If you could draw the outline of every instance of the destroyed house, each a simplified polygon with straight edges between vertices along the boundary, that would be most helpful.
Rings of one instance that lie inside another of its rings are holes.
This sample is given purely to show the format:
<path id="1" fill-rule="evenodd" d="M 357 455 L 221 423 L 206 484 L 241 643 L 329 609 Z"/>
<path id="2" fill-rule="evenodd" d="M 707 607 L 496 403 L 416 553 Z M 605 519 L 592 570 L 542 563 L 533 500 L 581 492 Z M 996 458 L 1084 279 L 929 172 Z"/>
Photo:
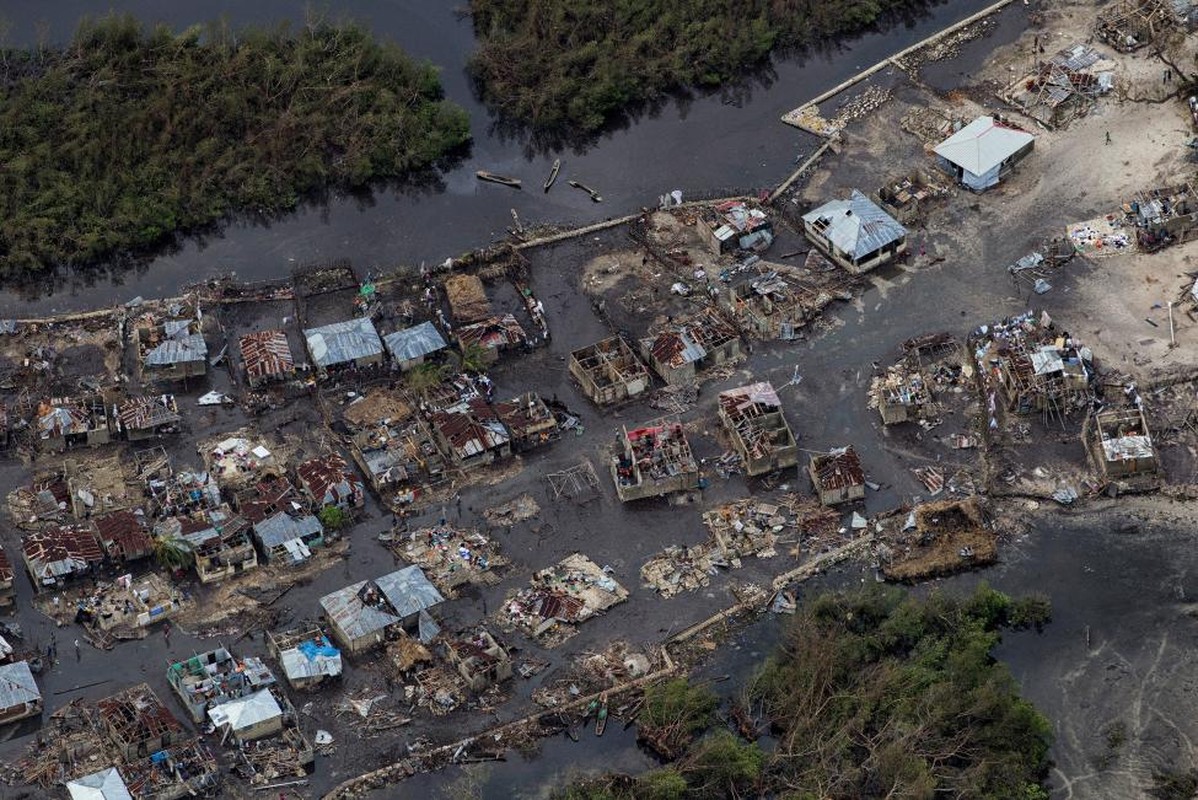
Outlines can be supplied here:
<path id="1" fill-rule="evenodd" d="M 948 188 L 935 183 L 919 169 L 889 181 L 878 189 L 876 197 L 882 209 L 904 225 L 909 225 L 922 218 L 930 205 L 948 194 Z"/>
<path id="2" fill-rule="evenodd" d="M 1180 18 L 1183 23 L 1188 24 L 1189 13 L 1178 14 L 1170 0 L 1121 0 L 1102 8 L 1096 19 L 1095 34 L 1118 52 L 1131 53 L 1155 41 L 1158 36 L 1175 28 Z"/>
<path id="3" fill-rule="evenodd" d="M 381 494 L 397 491 L 406 493 L 409 500 L 414 499 L 415 493 L 426 480 L 438 479 L 444 474 L 445 462 L 434 436 L 423 420 L 411 419 L 399 424 L 380 424 L 373 428 L 360 431 L 354 435 L 352 453 L 355 461 L 376 491 Z"/>
<path id="4" fill-rule="evenodd" d="M 249 333 L 240 337 L 239 344 L 242 360 L 248 383 L 251 388 L 257 388 L 269 382 L 290 380 L 295 374 L 295 364 L 286 333 L 280 328 Z"/>
<path id="5" fill-rule="evenodd" d="M 203 375 L 207 372 L 207 345 L 203 335 L 200 312 L 197 307 L 195 318 L 168 318 L 160 321 L 151 315 L 144 316 L 135 328 L 144 376 L 147 380 L 175 381 Z"/>
<path id="6" fill-rule="evenodd" d="M 737 330 L 712 309 L 708 308 L 691 317 L 669 324 L 657 334 L 640 340 L 643 357 L 667 384 L 676 385 L 695 382 L 697 370 L 726 363 L 740 357 L 740 340 Z"/>
<path id="7" fill-rule="evenodd" d="M 1198 235 L 1198 200 L 1190 183 L 1173 188 L 1160 188 L 1141 193 L 1122 207 L 1126 222 L 1136 229 L 1138 247 L 1146 252 L 1153 252 L 1169 245 L 1186 242 Z"/>
<path id="8" fill-rule="evenodd" d="M 334 506 L 347 511 L 363 507 L 365 497 L 364 483 L 349 468 L 344 458 L 334 452 L 327 455 L 306 460 L 296 467 L 296 477 L 301 490 L 308 500 L 312 508 L 318 510 L 325 507 Z"/>
<path id="9" fill-rule="evenodd" d="M 1119 478 L 1157 473 L 1159 464 L 1155 449 L 1142 408 L 1135 406 L 1099 410 L 1094 416 L 1094 446 L 1098 462 L 1104 475 L 1109 478 Z"/>
<path id="10" fill-rule="evenodd" d="M 91 525 L 66 525 L 26 534 L 22 540 L 22 546 L 24 561 L 36 589 L 62 586 L 69 580 L 89 574 L 104 561 L 105 557 Z"/>
<path id="11" fill-rule="evenodd" d="M 320 603 L 334 637 L 346 652 L 357 655 L 382 644 L 418 624 L 420 615 L 445 600 L 419 567 L 410 566 L 370 581 L 362 581 L 322 597 Z"/>
<path id="12" fill-rule="evenodd" d="M 285 476 L 268 476 L 235 493 L 233 499 L 237 513 L 251 523 L 255 524 L 280 512 L 299 512 L 304 508 L 300 494 Z"/>
<path id="13" fill-rule="evenodd" d="M 266 687 L 237 698 L 229 700 L 208 709 L 208 717 L 217 730 L 225 729 L 223 736 L 229 736 L 233 742 L 240 744 L 282 733 L 284 726 L 284 710 L 276 698 L 272 688 Z"/>
<path id="14" fill-rule="evenodd" d="M 253 537 L 257 541 L 266 562 L 271 563 L 277 560 L 292 564 L 299 564 L 312 556 L 311 549 L 323 546 L 325 542 L 323 526 L 318 518 L 309 514 L 292 514 L 281 511 L 253 524 Z"/>
<path id="15" fill-rule="evenodd" d="M 423 363 L 426 357 L 446 349 L 448 345 L 438 329 L 431 322 L 425 321 L 415 326 L 388 334 L 383 337 L 384 344 L 396 367 L 405 371 Z"/>
<path id="16" fill-rule="evenodd" d="M 43 699 L 32 672 L 27 661 L 17 661 L 0 665 L 0 724 L 9 723 L 43 713 Z"/>
<path id="17" fill-rule="evenodd" d="M 756 208 L 751 208 L 741 201 L 734 200 L 718 204 L 697 217 L 696 224 L 700 236 L 712 254 L 718 255 L 737 250 L 754 250 L 767 248 L 773 241 L 773 227 L 765 212 Z"/>
<path id="18" fill-rule="evenodd" d="M 1023 414 L 1048 411 L 1063 412 L 1071 405 L 1083 405 L 1093 376 L 1090 350 L 1068 337 L 1060 334 L 1045 316 L 1038 320 L 1029 312 L 986 327 L 984 334 L 976 344 L 975 355 L 980 375 L 988 390 L 999 392 L 1008 410 Z"/>
<path id="19" fill-rule="evenodd" d="M 134 798 L 138 800 L 178 800 L 182 798 L 202 796 L 218 790 L 220 779 L 220 768 L 199 737 L 186 742 L 152 754 L 148 758 L 126 761 L 120 769 Z"/>
<path id="20" fill-rule="evenodd" d="M 1064 126 L 1074 119 L 1087 113 L 1097 96 L 1113 89 L 1113 64 L 1105 60 L 1096 50 L 1083 44 L 1079 44 L 1061 50 L 1047 60 L 1039 60 L 1031 72 L 1015 80 L 1002 94 L 1003 98 L 1037 121 L 1051 128 Z"/>
<path id="21" fill-rule="evenodd" d="M 510 433 L 512 448 L 517 451 L 526 451 L 551 442 L 558 437 L 558 422 L 553 412 L 539 395 L 534 392 L 529 392 L 507 402 L 495 404 L 494 410 L 501 422 Z"/>
<path id="22" fill-rule="evenodd" d="M 342 673 L 341 653 L 317 627 L 304 631 L 275 634 L 267 631 L 269 651 L 280 663 L 285 677 L 292 688 L 300 690 L 314 688 L 329 679 L 339 677 Z"/>
<path id="23" fill-rule="evenodd" d="M 753 278 L 733 282 L 726 290 L 724 306 L 731 317 L 745 332 L 762 340 L 793 340 L 798 330 L 810 321 L 820 309 L 832 301 L 834 297 L 831 291 L 809 289 L 800 286 L 777 270 L 769 270 Z"/>
<path id="24" fill-rule="evenodd" d="M 36 414 L 36 424 L 39 437 L 53 446 L 98 445 L 108 443 L 111 438 L 105 400 L 98 395 L 80 398 L 55 398 L 39 403 Z"/>
<path id="25" fill-rule="evenodd" d="M 0 545 L 0 612 L 11 612 L 15 604 L 15 589 L 14 585 L 15 571 L 4 547 Z"/>
<path id="26" fill-rule="evenodd" d="M 683 427 L 679 421 L 663 419 L 642 427 L 630 430 L 624 426 L 620 442 L 620 452 L 613 457 L 611 469 L 617 494 L 623 502 L 695 489 L 700 485 L 699 466 L 692 452 Z"/>
<path id="27" fill-rule="evenodd" d="M 113 416 L 118 434 L 131 441 L 136 441 L 151 438 L 161 433 L 174 432 L 181 419 L 175 397 L 169 394 L 148 396 L 135 396 L 127 398 L 114 406 Z"/>
<path id="28" fill-rule="evenodd" d="M 876 404 L 884 424 L 888 425 L 897 424 L 922 418 L 932 402 L 931 392 L 927 379 L 921 370 L 902 363 L 888 369 L 884 374 L 873 379 L 870 391 L 872 402 Z"/>
<path id="29" fill-rule="evenodd" d="M 192 720 L 197 724 L 205 721 L 209 709 L 256 692 L 275 684 L 275 676 L 258 657 L 235 658 L 224 646 L 172 664 L 167 668 L 167 680 Z"/>
<path id="30" fill-rule="evenodd" d="M 128 509 L 117 511 L 93 518 L 97 537 L 109 559 L 115 563 L 124 564 L 151 556 L 154 552 L 154 544 L 147 525 L 145 515 Z"/>
<path id="31" fill-rule="evenodd" d="M 247 520 L 231 512 L 226 505 L 187 517 L 173 517 L 162 520 L 155 526 L 155 536 L 169 540 L 181 540 L 181 546 L 192 554 L 196 571 L 201 583 L 217 582 L 258 567 L 257 554 L 249 536 L 251 525 Z"/>
<path id="32" fill-rule="evenodd" d="M 150 477 L 145 484 L 150 501 L 147 511 L 154 517 L 184 516 L 220 506 L 222 501 L 219 488 L 213 476 L 207 472 L 187 469 L 169 473 L 162 477 Z M 169 469 L 169 462 L 164 455 L 161 463 L 165 469 Z"/>
<path id="33" fill-rule="evenodd" d="M 496 459 L 511 455 L 511 436 L 493 407 L 480 398 L 473 398 L 431 415 L 430 424 L 442 452 L 449 461 L 459 468 L 467 469 L 492 463 Z"/>
<path id="34" fill-rule="evenodd" d="M 572 352 L 569 361 L 569 372 L 579 383 L 585 395 L 598 405 L 608 405 L 618 403 L 639 395 L 649 388 L 651 380 L 648 370 L 623 338 L 616 336 Z"/>
<path id="35" fill-rule="evenodd" d="M 804 233 L 811 242 L 836 264 L 853 274 L 862 274 L 894 259 L 906 251 L 907 245 L 905 228 L 858 190 L 853 189 L 848 200 L 832 200 L 802 216 Z"/>
<path id="36" fill-rule="evenodd" d="M 98 716 L 106 735 L 124 759 L 144 758 L 192 737 L 146 683 L 141 683 L 112 696 L 97 701 Z"/>
<path id="37" fill-rule="evenodd" d="M 452 639 L 446 643 L 451 662 L 472 691 L 480 692 L 491 686 L 512 678 L 513 673 L 510 655 L 489 632 L 481 627 L 461 637 Z"/>
<path id="38" fill-rule="evenodd" d="M 349 320 L 305 330 L 304 335 L 312 363 L 323 372 L 335 369 L 364 368 L 381 364 L 383 356 L 383 344 L 370 318 L 360 317 Z"/>
<path id="39" fill-rule="evenodd" d="M 463 351 L 473 347 L 480 348 L 486 363 L 493 363 L 499 359 L 500 355 L 515 348 L 527 345 L 529 340 L 527 334 L 512 313 L 499 316 L 493 316 L 459 328 L 456 333 L 457 340 Z"/>
<path id="40" fill-rule="evenodd" d="M 798 445 L 784 415 L 781 402 L 773 386 L 766 381 L 722 392 L 718 397 L 719 415 L 731 439 L 734 448 L 744 460 L 747 475 L 754 476 L 798 465 Z"/>
<path id="41" fill-rule="evenodd" d="M 996 185 L 1008 174 L 1015 164 L 1031 152 L 1036 138 L 1030 133 L 989 116 L 980 116 L 934 147 L 939 164 L 962 185 L 976 192 L 981 192 Z"/>
<path id="42" fill-rule="evenodd" d="M 452 316 L 459 323 L 470 323 L 492 315 L 491 309 L 482 280 L 477 275 L 460 273 L 449 276 L 443 283 Z"/>
<path id="43" fill-rule="evenodd" d="M 814 454 L 810 457 L 809 472 L 813 485 L 821 503 L 826 506 L 865 499 L 865 478 L 862 465 L 852 446 L 830 450 L 830 452 Z"/>

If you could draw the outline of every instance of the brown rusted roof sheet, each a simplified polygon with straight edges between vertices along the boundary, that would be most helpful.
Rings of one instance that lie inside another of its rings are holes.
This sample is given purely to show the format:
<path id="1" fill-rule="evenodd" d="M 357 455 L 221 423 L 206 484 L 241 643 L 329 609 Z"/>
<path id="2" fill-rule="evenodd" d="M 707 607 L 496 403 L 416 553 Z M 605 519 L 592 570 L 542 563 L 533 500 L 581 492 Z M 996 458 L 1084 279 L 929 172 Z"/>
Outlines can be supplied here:
<path id="1" fill-rule="evenodd" d="M 39 579 L 61 575 L 86 568 L 89 564 L 98 564 L 104 560 L 104 555 L 91 526 L 62 526 L 48 530 L 29 533 L 23 538 L 23 551 L 31 569 Z"/>
<path id="2" fill-rule="evenodd" d="M 174 395 L 164 394 L 160 395 L 130 397 L 118 405 L 117 414 L 123 428 L 127 430 L 138 430 L 151 429 L 181 421 Z"/>
<path id="3" fill-rule="evenodd" d="M 153 551 L 153 542 L 146 525 L 143 515 L 139 515 L 130 510 L 121 510 L 96 518 L 94 522 L 99 540 L 110 556 L 128 560 L 149 556 Z"/>
<path id="4" fill-rule="evenodd" d="M 251 380 L 286 377 L 292 375 L 296 369 L 285 331 L 278 329 L 251 332 L 239 338 L 239 343 L 246 372 Z"/>
<path id="5" fill-rule="evenodd" d="M 0 582 L 12 582 L 14 575 L 14 571 L 6 552 L 2 546 L 0 546 Z"/>
<path id="6" fill-rule="evenodd" d="M 352 500 L 365 489 L 354 473 L 350 471 L 346 462 L 340 455 L 333 453 L 322 457 L 313 458 L 299 464 L 296 469 L 296 473 L 301 483 L 318 503 L 339 503 L 345 500 Z"/>
<path id="7" fill-rule="evenodd" d="M 814 465 L 818 476 L 821 490 L 831 490 L 864 485 L 865 478 L 862 465 L 854 449 L 850 446 L 825 454 L 813 456 Z"/>
<path id="8" fill-rule="evenodd" d="M 440 412 L 434 413 L 431 422 L 459 458 L 467 458 L 501 446 L 510 440 L 507 430 L 492 408 L 479 397 Z"/>

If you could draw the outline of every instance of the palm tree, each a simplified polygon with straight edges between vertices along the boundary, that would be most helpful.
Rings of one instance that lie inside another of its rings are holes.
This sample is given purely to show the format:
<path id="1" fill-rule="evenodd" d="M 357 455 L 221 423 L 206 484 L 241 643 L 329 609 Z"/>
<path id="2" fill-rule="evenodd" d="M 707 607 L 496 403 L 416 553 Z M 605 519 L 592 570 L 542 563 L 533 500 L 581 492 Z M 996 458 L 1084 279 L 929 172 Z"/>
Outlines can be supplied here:
<path id="1" fill-rule="evenodd" d="M 405 381 L 409 389 L 414 393 L 423 395 L 441 383 L 444 379 L 447 370 L 447 366 L 431 363 L 424 363 L 412 369 L 407 373 Z"/>
<path id="2" fill-rule="evenodd" d="M 193 545 L 183 538 L 160 536 L 156 536 L 153 540 L 153 554 L 159 565 L 172 571 L 185 568 L 193 563 L 194 559 Z"/>
<path id="3" fill-rule="evenodd" d="M 486 349 L 480 345 L 472 343 L 465 346 L 462 351 L 461 363 L 461 367 L 464 372 L 479 374 L 485 372 L 488 362 L 487 358 L 488 354 Z"/>

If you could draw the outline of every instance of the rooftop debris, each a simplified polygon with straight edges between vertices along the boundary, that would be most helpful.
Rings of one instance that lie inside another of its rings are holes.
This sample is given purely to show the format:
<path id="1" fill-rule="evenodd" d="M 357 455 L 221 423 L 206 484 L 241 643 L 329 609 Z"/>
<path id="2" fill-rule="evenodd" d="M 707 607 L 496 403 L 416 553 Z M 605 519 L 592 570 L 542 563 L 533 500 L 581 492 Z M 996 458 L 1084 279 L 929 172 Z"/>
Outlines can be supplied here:
<path id="1" fill-rule="evenodd" d="M 347 510 L 359 508 L 364 504 L 365 494 L 364 486 L 360 478 L 350 470 L 344 458 L 335 452 L 302 461 L 296 468 L 296 475 L 301 487 L 315 510 L 328 506 L 336 506 Z"/>
<path id="2" fill-rule="evenodd" d="M 1103 474 L 1109 478 L 1126 478 L 1157 473 L 1159 466 L 1159 461 L 1142 405 L 1133 403 L 1123 407 L 1103 408 L 1093 415 L 1093 448 Z M 1126 390 L 1129 396 L 1138 397 L 1134 385 L 1129 385 Z"/>
<path id="3" fill-rule="evenodd" d="M 106 403 L 100 395 L 76 398 L 50 398 L 38 404 L 36 415 L 36 427 L 40 439 L 52 441 L 56 447 L 59 441 L 69 444 L 104 444 L 110 441 L 110 431 Z"/>
<path id="4" fill-rule="evenodd" d="M 872 379 L 868 395 L 868 406 L 878 409 L 885 425 L 916 421 L 926 428 L 934 426 L 941 411 L 937 397 L 951 391 L 960 392 L 965 378 L 965 369 L 961 363 L 959 345 L 949 333 L 926 334 L 909 340 L 903 346 L 904 354 L 900 360 Z"/>
<path id="5" fill-rule="evenodd" d="M 154 534 L 157 538 L 176 543 L 181 550 L 190 554 L 198 576 L 202 583 L 216 582 L 258 566 L 257 554 L 249 537 L 251 526 L 248 521 L 232 512 L 226 504 L 215 508 L 198 510 L 187 516 L 166 517 L 154 525 Z"/>
<path id="6" fill-rule="evenodd" d="M 482 280 L 475 274 L 455 274 L 445 280 L 444 285 L 451 312 L 458 325 L 476 322 L 491 315 L 491 307 Z"/>
<path id="7" fill-rule="evenodd" d="M 157 752 L 180 740 L 188 738 L 184 727 L 161 701 L 148 684 L 142 683 L 96 702 L 98 718 L 103 725 L 109 739 L 116 747 L 123 758 L 134 759 L 152 752 Z"/>
<path id="8" fill-rule="evenodd" d="M 220 486 L 241 486 L 257 477 L 279 468 L 281 461 L 272 450 L 259 441 L 247 437 L 254 435 L 248 431 L 240 431 L 246 435 L 229 435 L 217 440 L 211 440 L 202 447 L 207 468 Z"/>
<path id="9" fill-rule="evenodd" d="M 457 329 L 456 336 L 460 346 L 464 349 L 475 347 L 481 348 L 486 359 L 492 362 L 498 359 L 500 353 L 515 347 L 528 345 L 529 337 L 512 313 L 485 318 Z"/>
<path id="10" fill-rule="evenodd" d="M 450 660 L 470 689 L 476 692 L 481 691 L 491 685 L 505 681 L 511 678 L 513 674 L 511 658 L 506 650 L 485 627 L 480 626 L 447 640 L 446 645 Z"/>
<path id="11" fill-rule="evenodd" d="M 959 499 L 947 499 L 918 505 L 908 514 L 894 515 L 875 524 L 884 532 L 887 543 L 879 548 L 879 560 L 886 579 L 912 581 L 942 576 L 992 563 L 997 557 L 997 535 L 985 522 L 979 499 L 973 495 Z"/>
<path id="12" fill-rule="evenodd" d="M 1198 235 L 1198 199 L 1191 184 L 1187 183 L 1176 187 L 1158 188 L 1139 193 L 1131 200 L 1123 204 L 1124 225 L 1135 232 L 1136 242 L 1140 250 L 1149 253 L 1177 243 L 1185 242 Z"/>
<path id="13" fill-rule="evenodd" d="M 506 599 L 498 617 L 501 624 L 521 628 L 534 638 L 542 638 L 548 647 L 559 644 L 577 632 L 576 625 L 627 599 L 629 593 L 604 570 L 582 554 L 575 553 L 553 566 L 539 571 L 533 575 L 529 586 L 517 591 Z"/>
<path id="14" fill-rule="evenodd" d="M 1176 14 L 1168 0 L 1121 0 L 1105 7 L 1098 14 L 1095 25 L 1095 35 L 1119 52 L 1130 53 L 1157 40 L 1157 37 L 1174 29 L 1178 22 Z"/>
<path id="15" fill-rule="evenodd" d="M 551 442 L 559 438 L 560 432 L 557 416 L 536 392 L 527 392 L 509 401 L 494 404 L 494 411 L 501 422 L 511 434 L 513 448 L 517 450 L 528 450 Z"/>
<path id="16" fill-rule="evenodd" d="M 141 438 L 162 432 L 170 426 L 175 426 L 181 421 L 175 397 L 169 394 L 129 397 L 122 401 L 115 407 L 113 416 L 118 434 L 123 434 L 131 439 Z"/>
<path id="17" fill-rule="evenodd" d="M 617 494 L 623 502 L 697 488 L 699 484 L 699 466 L 693 454 L 681 422 L 665 418 L 631 430 L 624 426 L 611 466 L 611 471 Z"/>
<path id="18" fill-rule="evenodd" d="M 1000 93 L 1001 98 L 1019 108 L 1027 115 L 1051 128 L 1061 127 L 1090 110 L 1096 97 L 1111 90 L 1114 82 L 1113 62 L 1105 58 L 1095 49 L 1083 44 L 1076 44 L 1059 51 L 1048 60 L 1038 60 L 1031 72 L 1018 78 Z"/>
<path id="19" fill-rule="evenodd" d="M 499 581 L 498 569 L 510 563 L 500 553 L 497 544 L 487 536 L 473 529 L 457 529 L 443 525 L 416 530 L 393 542 L 391 548 L 395 554 L 409 563 L 419 566 L 443 595 L 453 597 L 460 586 L 467 583 L 493 585 Z"/>
<path id="20" fill-rule="evenodd" d="M 987 394 L 991 411 L 991 428 L 998 427 L 994 415 L 996 393 L 1001 394 L 1007 409 L 1017 413 L 1039 412 L 1063 416 L 1072 410 L 1087 405 L 1090 397 L 1090 384 L 1094 377 L 1093 357 L 1089 349 L 1056 327 L 1045 312 L 1038 317 L 1030 312 L 981 327 L 972 335 L 975 360 Z"/>
<path id="21" fill-rule="evenodd" d="M 817 494 L 824 505 L 831 505 L 863 499 L 865 492 L 865 475 L 860 461 L 852 445 L 831 450 L 826 453 L 811 454 L 808 470 Z"/>
<path id="22" fill-rule="evenodd" d="M 496 458 L 511 454 L 511 436 L 494 407 L 481 398 L 474 398 L 434 413 L 430 417 L 430 423 L 446 457 L 460 467 L 470 467 L 490 463 Z"/>
<path id="23" fill-rule="evenodd" d="M 922 219 L 933 204 L 949 195 L 950 188 L 939 183 L 921 170 L 917 170 L 889 180 L 877 190 L 876 198 L 883 209 L 902 224 L 909 225 Z"/>
<path id="24" fill-rule="evenodd" d="M 781 402 L 773 386 L 766 381 L 721 392 L 718 397 L 719 415 L 732 439 L 734 447 L 745 461 L 747 473 L 754 476 L 793 466 L 798 463 L 798 449 L 794 435 L 786 421 Z"/>
<path id="25" fill-rule="evenodd" d="M 104 554 L 95 536 L 94 528 L 90 525 L 64 525 L 41 531 L 27 533 L 22 540 L 22 550 L 25 563 L 36 589 L 61 585 L 73 578 L 81 577 L 103 562 Z"/>
<path id="26" fill-rule="evenodd" d="M 135 578 L 129 573 L 111 582 L 100 580 L 92 591 L 85 593 L 76 601 L 74 621 L 101 632 L 109 632 L 117 638 L 142 638 L 145 633 L 137 633 L 141 629 L 165 621 L 183 607 L 183 593 L 157 573 L 146 573 Z M 101 636 L 101 641 L 106 641 L 108 637 Z"/>
<path id="27" fill-rule="evenodd" d="M 128 478 L 127 465 L 118 454 L 71 458 L 64 463 L 72 515 L 81 520 L 95 514 L 129 507 L 139 500 Z"/>
<path id="28" fill-rule="evenodd" d="M 149 377 L 167 380 L 176 380 L 206 374 L 208 348 L 203 335 L 203 312 L 197 301 L 171 303 L 160 313 L 154 310 L 145 312 L 136 319 L 134 326 L 136 344 L 146 373 Z"/>
<path id="29" fill-rule="evenodd" d="M 297 512 L 302 511 L 304 507 L 297 489 L 285 476 L 269 475 L 234 493 L 233 498 L 237 513 L 252 524 L 256 524 L 282 511 Z"/>
<path id="30" fill-rule="evenodd" d="M 417 622 L 417 617 L 445 600 L 418 566 L 413 565 L 388 574 L 371 581 L 361 581 L 324 596 L 320 601 L 322 608 L 332 627 L 332 632 L 344 649 L 355 655 L 377 646 Z"/>
<path id="31" fill-rule="evenodd" d="M 783 264 L 759 261 L 741 278 L 738 270 L 726 272 L 723 278 L 728 284 L 724 306 L 733 319 L 747 334 L 766 341 L 779 339 L 789 341 L 798 337 L 799 331 L 813 320 L 829 305 L 836 300 L 850 300 L 853 294 L 843 272 L 837 270 L 817 251 L 813 249 L 807 254 L 809 262 L 821 262 L 829 268 L 793 267 Z"/>
<path id="32" fill-rule="evenodd" d="M 261 659 L 251 656 L 236 658 L 226 647 L 218 648 L 171 664 L 167 670 L 167 680 L 194 723 L 201 723 L 206 720 L 208 710 L 228 701 L 241 698 L 273 685 L 276 681 L 274 675 Z"/>
<path id="33" fill-rule="evenodd" d="M 652 384 L 647 367 L 641 362 L 623 337 L 616 336 L 572 352 L 569 361 L 569 372 L 579 383 L 587 396 L 598 405 L 608 405 L 622 402 L 643 393 Z"/>
<path id="34" fill-rule="evenodd" d="M 713 307 L 705 307 L 694 315 L 677 321 L 671 321 L 641 340 L 642 355 L 667 384 L 694 382 L 697 369 L 714 366 L 738 359 L 741 355 L 739 333 Z"/>
<path id="35" fill-rule="evenodd" d="M 317 627 L 277 633 L 267 631 L 268 647 L 271 655 L 278 660 L 287 681 L 294 689 L 308 689 L 340 676 L 343 668 L 340 650 L 333 646 L 326 635 Z"/>
<path id="36" fill-rule="evenodd" d="M 702 238 L 715 256 L 731 251 L 767 249 L 772 243 L 774 236 L 772 223 L 764 211 L 737 200 L 717 204 L 697 216 L 696 225 Z"/>
<path id="37" fill-rule="evenodd" d="M 279 329 L 268 329 L 254 332 L 241 336 L 238 342 L 244 367 L 249 385 L 254 388 L 273 380 L 287 380 L 295 375 L 295 363 L 285 330 Z"/>

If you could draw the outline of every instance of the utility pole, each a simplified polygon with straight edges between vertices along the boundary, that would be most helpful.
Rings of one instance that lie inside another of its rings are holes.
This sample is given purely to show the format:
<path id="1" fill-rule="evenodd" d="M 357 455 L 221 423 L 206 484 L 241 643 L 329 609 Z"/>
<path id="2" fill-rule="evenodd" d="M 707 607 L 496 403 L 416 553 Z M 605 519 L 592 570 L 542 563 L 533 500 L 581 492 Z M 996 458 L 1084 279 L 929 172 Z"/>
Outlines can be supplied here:
<path id="1" fill-rule="evenodd" d="M 1168 304 L 1169 322 L 1171 342 L 1170 348 L 1176 348 L 1175 331 L 1173 313 L 1174 302 L 1169 300 Z"/>

